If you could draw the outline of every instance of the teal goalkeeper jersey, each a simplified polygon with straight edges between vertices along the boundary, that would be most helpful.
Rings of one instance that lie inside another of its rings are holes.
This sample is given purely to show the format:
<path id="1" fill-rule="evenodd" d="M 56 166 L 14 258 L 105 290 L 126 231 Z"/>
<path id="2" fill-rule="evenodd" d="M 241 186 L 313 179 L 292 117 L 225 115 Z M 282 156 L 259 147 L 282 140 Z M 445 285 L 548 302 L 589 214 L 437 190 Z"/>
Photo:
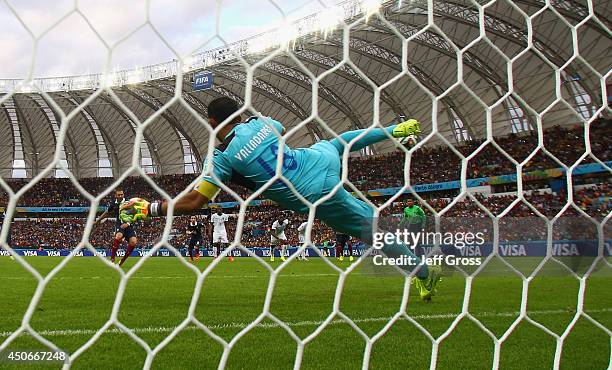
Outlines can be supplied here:
<path id="1" fill-rule="evenodd" d="M 246 122 L 237 125 L 214 151 L 212 159 L 212 172 L 214 176 L 204 176 L 201 181 L 206 181 L 218 186 L 221 181 L 231 188 L 231 183 L 243 186 L 254 191 L 260 188 L 275 176 L 278 157 L 279 143 L 279 136 L 284 129 L 281 123 L 270 118 L 260 118 L 252 117 Z M 293 149 L 285 145 L 282 169 L 282 174 L 295 188 L 298 193 L 311 201 L 320 197 L 327 171 L 322 152 L 309 148 Z M 277 180 L 263 192 L 264 197 L 268 198 L 290 209 L 306 213 L 307 208 L 282 180 Z M 206 171 L 206 162 L 203 170 Z"/>

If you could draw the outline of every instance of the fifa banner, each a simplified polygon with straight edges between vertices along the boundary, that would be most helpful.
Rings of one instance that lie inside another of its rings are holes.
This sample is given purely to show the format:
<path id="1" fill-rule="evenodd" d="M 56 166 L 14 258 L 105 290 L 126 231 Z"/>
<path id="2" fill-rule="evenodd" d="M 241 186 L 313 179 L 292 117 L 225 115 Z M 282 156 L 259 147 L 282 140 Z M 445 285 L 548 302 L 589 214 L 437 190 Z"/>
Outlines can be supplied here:
<path id="1" fill-rule="evenodd" d="M 588 241 L 564 240 L 552 243 L 552 255 L 560 257 L 571 257 L 575 256 L 588 257 L 594 257 L 598 256 L 599 247 L 597 241 Z M 517 242 L 499 243 L 499 255 L 503 257 L 544 257 L 547 251 L 546 241 L 530 241 L 526 242 Z M 478 245 L 467 245 L 461 248 L 450 245 L 444 245 L 440 247 L 444 254 L 460 257 L 485 257 L 493 253 L 493 244 L 486 243 Z M 71 254 L 71 250 L 25 249 L 13 249 L 18 255 L 30 257 L 36 256 L 45 257 L 64 257 Z M 269 248 L 247 248 L 259 257 L 270 257 Z M 151 255 L 158 257 L 171 257 L 175 255 L 169 249 L 159 249 Z M 418 256 L 428 254 L 434 250 L 434 246 L 419 246 L 415 252 Z M 612 256 L 612 240 L 607 240 L 604 244 L 603 256 Z M 131 257 L 143 257 L 152 253 L 149 249 L 140 249 L 132 252 Z M 364 252 L 364 244 L 355 244 L 353 248 L 353 256 L 361 256 Z M 95 255 L 89 250 L 80 250 L 74 254 L 78 257 L 90 257 Z M 231 251 L 231 255 L 235 257 L 249 257 L 243 250 L 236 249 Z M 211 248 L 201 248 L 202 255 L 211 257 L 215 255 Z M 104 257 L 110 256 L 110 250 L 97 249 L 95 254 Z M 317 253 L 311 248 L 307 248 L 305 252 L 307 257 L 318 257 Z M 297 247 L 288 247 L 287 256 L 297 252 Z M 188 256 L 187 248 L 179 248 L 181 255 Z M 0 250 L 0 256 L 10 256 L 9 252 L 5 250 Z M 125 252 L 119 249 L 117 256 L 122 257 Z M 335 249 L 332 245 L 329 249 L 330 253 L 335 254 Z M 278 249 L 274 255 L 279 256 Z M 378 254 L 375 249 L 372 254 Z M 321 250 L 326 251 L 321 245 Z"/>
<path id="2" fill-rule="evenodd" d="M 193 78 L 193 83 L 192 87 L 194 91 L 206 90 L 212 88 L 213 84 L 213 76 L 212 72 L 205 71 L 201 71 L 196 73 Z"/>

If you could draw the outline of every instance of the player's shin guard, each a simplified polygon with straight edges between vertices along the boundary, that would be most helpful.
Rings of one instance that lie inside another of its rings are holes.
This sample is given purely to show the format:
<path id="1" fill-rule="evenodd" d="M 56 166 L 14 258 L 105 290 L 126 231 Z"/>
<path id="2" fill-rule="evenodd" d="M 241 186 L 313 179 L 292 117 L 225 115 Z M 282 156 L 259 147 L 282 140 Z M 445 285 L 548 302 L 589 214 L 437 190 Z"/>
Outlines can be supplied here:
<path id="1" fill-rule="evenodd" d="M 121 241 L 121 240 L 115 238 L 114 240 L 113 238 L 113 243 L 111 249 L 111 262 L 115 262 L 115 260 Z"/>
<path id="2" fill-rule="evenodd" d="M 131 254 L 134 249 L 137 246 L 135 245 L 128 244 L 128 246 L 125 254 L 122 258 L 119 264 L 119 266 L 122 266 L 123 264 Z"/>

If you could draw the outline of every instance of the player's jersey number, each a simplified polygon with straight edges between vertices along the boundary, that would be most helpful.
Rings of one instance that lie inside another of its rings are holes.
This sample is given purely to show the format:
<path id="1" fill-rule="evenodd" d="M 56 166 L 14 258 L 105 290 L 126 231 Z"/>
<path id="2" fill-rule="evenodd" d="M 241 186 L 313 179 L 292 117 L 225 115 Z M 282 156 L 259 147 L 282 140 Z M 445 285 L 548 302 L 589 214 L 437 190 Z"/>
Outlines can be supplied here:
<path id="1" fill-rule="evenodd" d="M 294 155 L 290 152 L 285 152 L 283 156 L 283 165 L 282 167 L 284 171 L 289 171 L 297 169 L 297 162 Z M 269 163 L 261 156 L 257 158 L 257 162 L 262 168 L 269 176 L 274 177 L 276 174 L 275 170 L 270 163 Z M 278 145 L 274 144 L 270 146 L 270 150 L 276 159 L 278 156 Z"/>

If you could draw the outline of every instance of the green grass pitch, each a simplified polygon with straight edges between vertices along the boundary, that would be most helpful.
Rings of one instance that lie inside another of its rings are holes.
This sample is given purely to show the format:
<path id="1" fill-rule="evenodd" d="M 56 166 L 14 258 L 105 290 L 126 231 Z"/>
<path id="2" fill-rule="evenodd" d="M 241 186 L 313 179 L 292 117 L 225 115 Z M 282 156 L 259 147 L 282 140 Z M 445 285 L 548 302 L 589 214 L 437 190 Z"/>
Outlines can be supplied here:
<path id="1" fill-rule="evenodd" d="M 109 318 L 120 279 L 118 273 L 94 258 L 73 258 L 48 284 L 30 321 L 33 328 L 64 350 L 72 352 L 84 344 Z M 127 283 L 118 319 L 152 347 L 156 346 L 186 317 L 196 283 L 196 275 L 174 258 L 150 258 Z M 228 342 L 262 312 L 270 276 L 267 270 L 252 258 L 238 258 L 232 263 L 223 260 L 204 281 L 195 316 Z M 269 311 L 285 322 L 303 339 L 332 313 L 338 274 L 317 257 L 307 262 L 294 261 L 279 273 Z M 393 273 L 381 273 L 361 266 L 346 278 L 339 309 L 354 321 L 367 336 L 374 336 L 400 308 L 405 278 Z M 468 310 L 495 335 L 501 336 L 516 319 L 521 300 L 522 280 L 495 259 L 473 282 Z M 574 316 L 579 288 L 578 280 L 564 274 L 556 263 L 550 261 L 530 284 L 528 310 L 530 317 L 560 335 Z M 235 344 L 229 356 L 227 369 L 291 369 L 294 364 L 297 345 L 287 332 L 267 318 Z M 365 342 L 362 336 L 337 316 L 305 349 L 302 364 L 304 369 L 357 369 L 362 367 Z M 372 347 L 370 369 L 429 369 L 432 348 L 430 340 L 409 321 L 402 320 L 395 323 Z M 493 357 L 494 341 L 466 317 L 439 346 L 438 369 L 491 369 Z M 155 357 L 152 369 L 217 369 L 223 347 L 191 324 L 173 340 Z M 501 369 L 548 369 L 552 368 L 556 342 L 554 338 L 530 323 L 522 321 L 502 345 L 500 365 Z M 447 330 L 462 308 L 466 279 L 454 272 L 445 277 L 433 302 L 422 303 L 411 289 L 406 311 L 436 338 Z M 37 286 L 36 280 L 15 261 L 2 257 L 0 261 L 0 344 L 19 326 Z M 610 364 L 611 339 L 604 330 L 582 317 L 576 324 L 564 344 L 561 365 L 562 369 L 606 369 Z M 127 335 L 114 328 L 102 336 L 72 364 L 74 369 L 137 369 L 143 366 L 147 353 Z M 602 263 L 587 281 L 584 308 L 591 316 L 608 329 L 612 328 L 612 269 Z M 62 258 L 34 257 L 25 260 L 45 276 Z M 21 335 L 6 350 L 43 350 L 43 346 L 28 335 Z M 56 365 L 2 363 L 0 369 L 60 368 Z M 519 266 L 528 269 L 540 260 L 523 258 Z M 207 257 L 196 265 L 202 270 L 211 262 Z M 131 257 L 124 268 L 129 270 L 139 259 Z M 338 267 L 347 268 L 350 262 L 333 260 Z"/>

